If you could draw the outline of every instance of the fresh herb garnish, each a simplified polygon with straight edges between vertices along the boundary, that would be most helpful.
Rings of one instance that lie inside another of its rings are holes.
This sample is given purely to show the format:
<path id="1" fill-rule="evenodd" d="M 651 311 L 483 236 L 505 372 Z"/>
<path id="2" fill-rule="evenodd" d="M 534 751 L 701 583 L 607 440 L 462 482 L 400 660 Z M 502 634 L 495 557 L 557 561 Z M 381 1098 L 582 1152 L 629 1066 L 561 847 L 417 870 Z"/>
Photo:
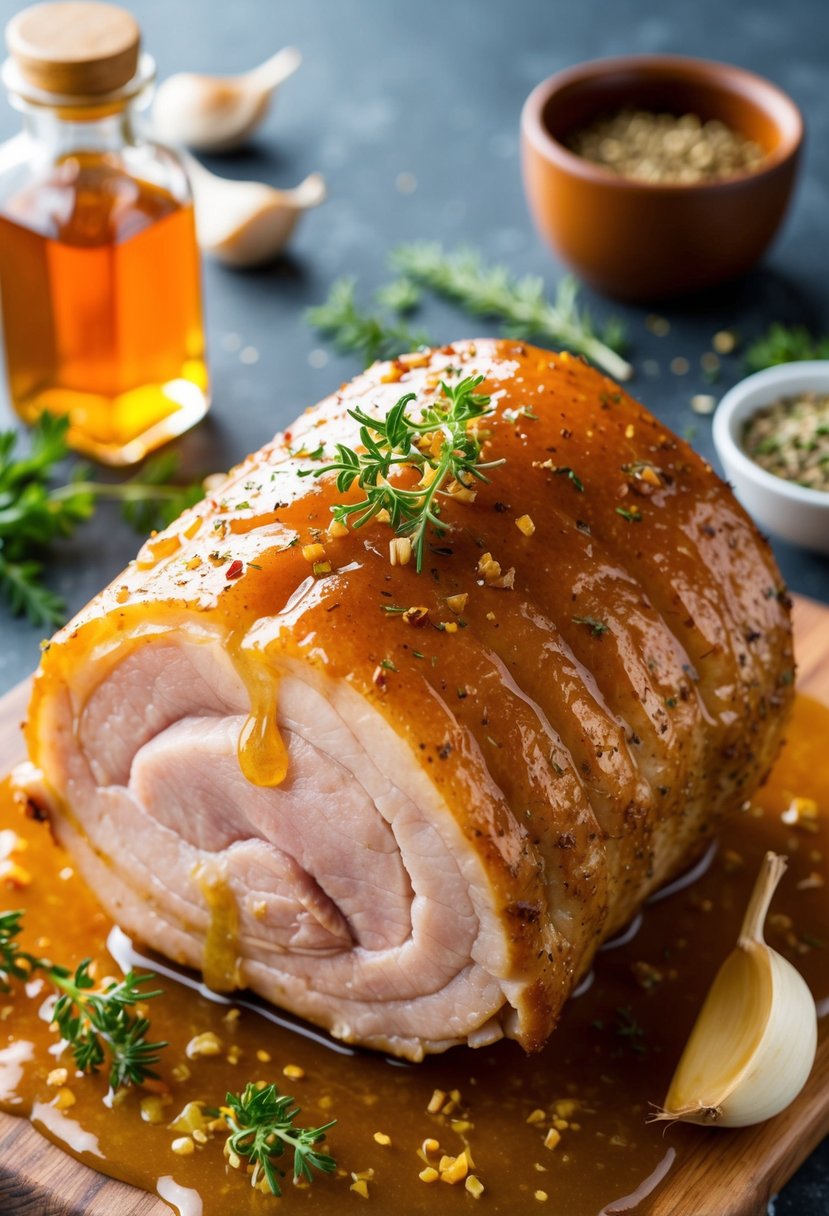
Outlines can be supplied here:
<path id="1" fill-rule="evenodd" d="M 595 618 L 588 616 L 575 616 L 571 618 L 574 623 L 584 625 L 589 627 L 591 632 L 594 636 L 600 636 L 609 631 L 609 627 L 603 622 Z"/>
<path id="2" fill-rule="evenodd" d="M 546 297 L 543 280 L 533 275 L 516 278 L 502 265 L 485 266 L 476 250 L 466 249 L 446 253 L 438 243 L 418 242 L 398 247 L 391 256 L 392 265 L 409 280 L 459 304 L 473 315 L 500 319 L 508 336 L 521 338 L 542 337 L 587 357 L 617 379 L 628 380 L 634 369 L 620 355 L 623 333 L 617 322 L 608 323 L 600 335 L 596 333 L 588 311 L 577 305 L 578 285 L 571 276 L 560 281 L 553 301 Z"/>
<path id="3" fill-rule="evenodd" d="M 53 542 L 69 536 L 94 513 L 96 500 L 105 498 L 121 500 L 125 519 L 141 533 L 165 524 L 202 497 L 202 488 L 168 485 L 177 461 L 169 452 L 147 463 L 138 475 L 122 483 L 106 483 L 89 480 L 87 467 L 78 464 L 62 486 L 51 483 L 56 465 L 68 455 L 67 435 L 68 419 L 44 413 L 32 430 L 29 455 L 18 455 L 19 433 L 13 429 L 0 432 L 0 592 L 15 615 L 25 615 L 34 625 L 49 626 L 60 624 L 64 616 L 64 602 L 43 584 L 44 560 Z"/>
<path id="4" fill-rule="evenodd" d="M 343 277 L 334 282 L 324 303 L 306 311 L 306 319 L 311 326 L 332 339 L 336 349 L 342 352 L 359 354 L 366 366 L 378 359 L 391 359 L 428 343 L 426 336 L 413 331 L 401 320 L 388 320 L 381 315 L 361 311 L 356 302 L 356 283 L 353 278 Z"/>
<path id="5" fill-rule="evenodd" d="M 584 486 L 580 479 L 571 467 L 559 466 L 552 471 L 557 475 L 562 475 L 567 477 L 572 483 L 575 489 L 580 493 L 584 493 Z"/>
<path id="6" fill-rule="evenodd" d="M 454 482 L 467 489 L 477 481 L 488 481 L 483 471 L 504 463 L 500 460 L 480 462 L 481 441 L 469 423 L 491 413 L 490 397 L 474 392 L 485 377 L 468 377 L 453 385 L 441 382 L 441 398 L 421 408 L 419 419 L 410 418 L 405 410 L 417 397 L 411 392 L 401 397 L 384 418 L 372 418 L 358 408 L 347 412 L 360 426 L 361 452 L 337 443 L 338 460 L 318 469 L 300 469 L 299 476 L 316 476 L 335 472 L 338 491 L 346 494 L 355 482 L 366 495 L 357 502 L 336 504 L 332 509 L 335 520 L 358 529 L 383 510 L 388 511 L 390 524 L 397 535 L 410 538 L 418 573 L 422 570 L 424 549 L 429 526 L 442 533 L 440 497 L 451 496 L 448 487 Z M 392 469 L 403 466 L 421 474 L 421 485 L 408 489 L 388 482 Z"/>
<path id="7" fill-rule="evenodd" d="M 85 960 L 73 971 L 19 949 L 17 940 L 22 928 L 23 911 L 0 913 L 0 991 L 9 992 L 12 979 L 25 980 L 35 971 L 42 972 L 59 994 L 51 1019 L 71 1050 L 77 1068 L 84 1073 L 95 1073 L 108 1060 L 110 1087 L 115 1090 L 156 1076 L 152 1070 L 167 1042 L 148 1042 L 149 1020 L 134 1013 L 134 1006 L 161 995 L 161 990 L 147 990 L 141 986 L 155 979 L 151 973 L 137 974 L 131 969 L 122 979 L 96 991 L 95 982 L 89 972 L 91 960 Z"/>
<path id="8" fill-rule="evenodd" d="M 329 1154 L 318 1151 L 317 1147 L 325 1138 L 325 1132 L 337 1122 L 333 1121 L 316 1128 L 302 1128 L 294 1126 L 294 1120 L 301 1112 L 292 1097 L 280 1094 L 274 1083 L 261 1087 L 250 1082 L 240 1095 L 227 1093 L 227 1111 L 222 1111 L 223 1117 L 231 1133 L 228 1139 L 228 1149 L 240 1158 L 248 1158 L 253 1165 L 250 1181 L 255 1188 L 263 1175 L 272 1194 L 282 1195 L 277 1175 L 284 1178 L 285 1172 L 276 1163 L 288 1149 L 293 1152 L 293 1178 L 313 1182 L 313 1170 L 331 1174 L 336 1168 L 336 1162 Z"/>
<path id="9" fill-rule="evenodd" d="M 814 337 L 805 326 L 785 326 L 779 323 L 773 323 L 766 334 L 750 344 L 745 353 L 745 364 L 749 371 L 757 371 L 771 366 L 794 361 L 825 359 L 829 358 L 829 337 Z"/>
<path id="10" fill-rule="evenodd" d="M 642 521 L 642 513 L 637 509 L 628 510 L 628 509 L 621 507 L 616 507 L 616 513 L 629 522 L 638 523 Z"/>

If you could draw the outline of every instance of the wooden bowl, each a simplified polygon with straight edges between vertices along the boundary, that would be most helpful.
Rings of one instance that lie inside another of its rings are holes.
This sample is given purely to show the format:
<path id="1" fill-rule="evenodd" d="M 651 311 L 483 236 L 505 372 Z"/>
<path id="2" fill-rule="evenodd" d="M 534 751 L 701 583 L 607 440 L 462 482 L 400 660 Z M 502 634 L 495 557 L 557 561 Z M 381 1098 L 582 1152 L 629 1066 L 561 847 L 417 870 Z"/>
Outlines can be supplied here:
<path id="1" fill-rule="evenodd" d="M 803 119 L 795 103 L 771 82 L 740 68 L 721 63 L 669 55 L 641 55 L 588 62 L 561 72 L 535 87 L 522 111 L 522 158 L 525 189 L 531 213 L 543 236 L 577 273 L 603 293 L 634 301 L 656 300 L 700 290 L 744 273 L 763 254 L 777 231 L 789 203 L 803 139 Z M 569 151 L 562 141 L 573 131 L 603 113 L 624 107 L 697 114 L 703 121 L 716 118 L 760 144 L 767 155 L 759 167 L 714 183 L 645 183 L 624 178 Z"/>

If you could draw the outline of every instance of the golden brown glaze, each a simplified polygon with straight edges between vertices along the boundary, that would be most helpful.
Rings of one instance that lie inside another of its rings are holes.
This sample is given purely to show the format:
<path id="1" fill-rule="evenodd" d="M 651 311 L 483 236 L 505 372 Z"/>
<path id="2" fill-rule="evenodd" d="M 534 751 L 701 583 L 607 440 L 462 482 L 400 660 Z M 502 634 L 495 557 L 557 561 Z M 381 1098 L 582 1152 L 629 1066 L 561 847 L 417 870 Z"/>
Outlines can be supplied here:
<path id="1" fill-rule="evenodd" d="M 310 412 L 232 472 L 223 486 L 144 547 L 136 561 L 55 638 L 42 659 L 26 729 L 31 758 L 51 780 L 54 731 L 68 692 L 76 719 L 92 691 L 130 650 L 178 632 L 216 634 L 235 658 L 257 711 L 248 733 L 265 739 L 257 758 L 263 785 L 276 740 L 273 691 L 280 671 L 299 662 L 351 686 L 386 719 L 441 796 L 486 875 L 488 897 L 509 949 L 501 977 L 518 1020 L 505 1028 L 528 1049 L 539 1048 L 553 1027 L 563 1003 L 602 939 L 622 927 L 650 892 L 681 866 L 722 818 L 750 795 L 771 766 L 792 692 L 793 664 L 788 602 L 769 548 L 723 483 L 693 451 L 611 381 L 579 360 L 514 342 L 484 339 L 375 367 Z M 297 474 L 331 456 L 334 444 L 358 439 L 349 407 L 382 413 L 404 392 L 436 394 L 440 375 L 484 374 L 494 403 L 485 458 L 505 460 L 471 504 L 444 500 L 445 536 L 434 537 L 423 574 L 388 563 L 389 526 L 375 522 L 334 541 L 322 536 L 332 573 L 316 579 L 301 550 L 327 528 L 338 494 L 331 476 L 315 481 Z M 484 551 L 516 573 L 512 590 L 486 586 L 477 571 Z M 384 607 L 428 607 L 428 621 L 418 629 Z M 447 608 L 446 598 L 463 592 L 470 596 L 460 619 Z M 536 527 L 525 537 L 514 521 L 528 513 Z"/>

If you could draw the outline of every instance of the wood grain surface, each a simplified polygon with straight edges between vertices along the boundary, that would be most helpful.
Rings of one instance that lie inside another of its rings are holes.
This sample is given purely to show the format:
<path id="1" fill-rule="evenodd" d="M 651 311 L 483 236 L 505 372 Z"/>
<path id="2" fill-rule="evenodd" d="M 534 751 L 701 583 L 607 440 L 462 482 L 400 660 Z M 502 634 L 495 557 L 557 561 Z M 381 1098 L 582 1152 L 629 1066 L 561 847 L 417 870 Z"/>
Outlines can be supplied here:
<path id="1" fill-rule="evenodd" d="M 782 1187 L 829 1129 L 829 1038 L 820 1045 L 812 1075 L 795 1103 L 770 1122 L 738 1131 L 689 1131 L 694 1147 L 683 1146 L 681 1160 L 649 1199 L 636 1209 L 643 1216 L 764 1216 L 769 1198 Z M 0 1114 L 0 1216 L 169 1216 L 170 1208 L 159 1199 L 97 1174 L 43 1139 L 26 1121 Z M 811 601 L 795 599 L 795 623 L 799 690 L 829 702 L 829 608 Z M 0 701 L 0 771 L 5 771 L 22 753 L 18 725 L 24 714 L 28 687 L 23 684 Z"/>

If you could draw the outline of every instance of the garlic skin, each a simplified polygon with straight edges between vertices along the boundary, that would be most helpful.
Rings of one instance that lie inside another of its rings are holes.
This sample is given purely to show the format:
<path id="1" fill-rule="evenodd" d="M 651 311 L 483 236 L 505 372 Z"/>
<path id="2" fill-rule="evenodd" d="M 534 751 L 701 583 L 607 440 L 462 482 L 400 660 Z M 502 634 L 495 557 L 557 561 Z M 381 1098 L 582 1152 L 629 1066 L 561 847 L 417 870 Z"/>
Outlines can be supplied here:
<path id="1" fill-rule="evenodd" d="M 786 867 L 785 858 L 768 852 L 749 903 L 738 943 L 720 969 L 707 996 L 678 1065 L 662 1109 L 654 1118 L 722 1127 L 744 1127 L 767 1120 L 787 1107 L 802 1089 L 812 1069 L 817 1045 L 817 1013 L 811 990 L 791 963 L 763 942 L 763 926 L 769 904 Z"/>

